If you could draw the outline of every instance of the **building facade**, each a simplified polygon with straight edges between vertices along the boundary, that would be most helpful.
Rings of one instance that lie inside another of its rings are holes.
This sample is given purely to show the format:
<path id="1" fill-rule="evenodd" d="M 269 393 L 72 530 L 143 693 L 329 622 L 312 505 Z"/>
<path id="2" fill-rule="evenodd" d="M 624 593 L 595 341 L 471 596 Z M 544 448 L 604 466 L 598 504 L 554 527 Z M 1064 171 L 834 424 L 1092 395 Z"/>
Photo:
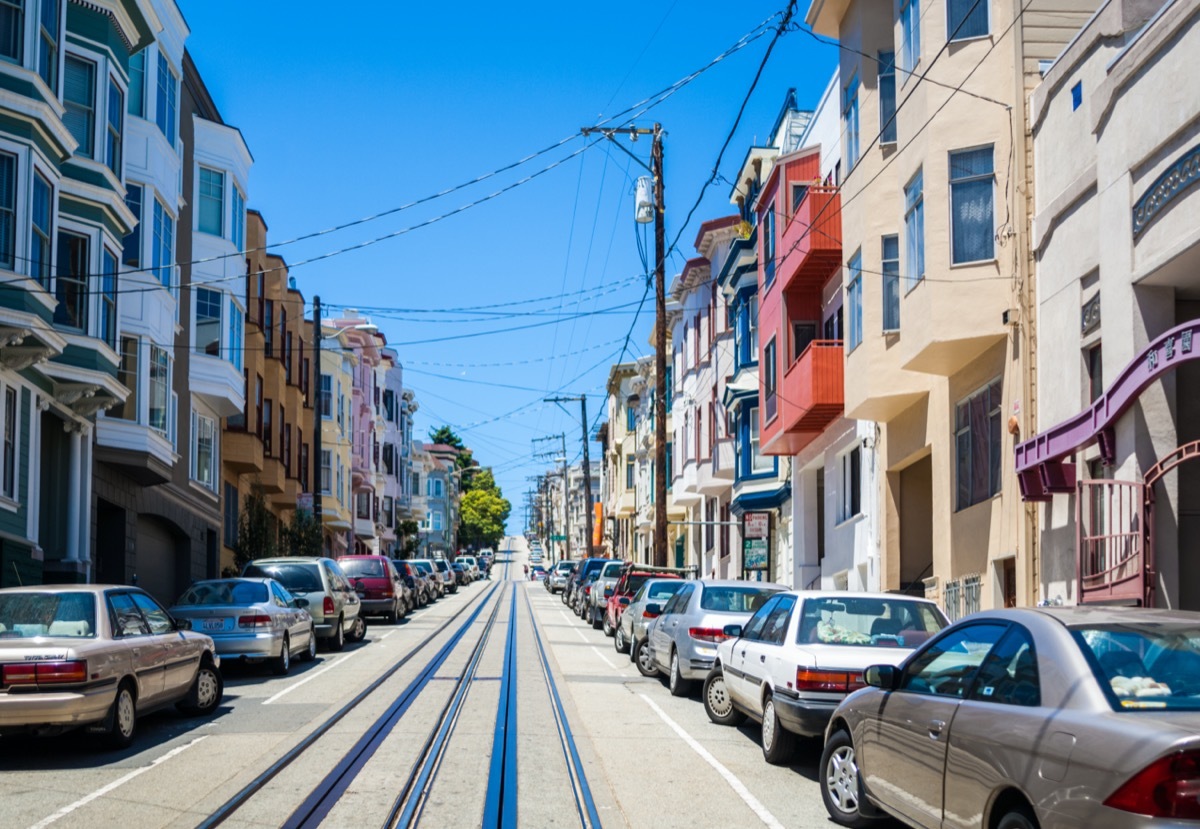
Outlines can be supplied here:
<path id="1" fill-rule="evenodd" d="M 351 476 L 352 389 L 356 370 L 356 358 L 344 331 L 323 321 L 320 354 L 320 373 L 318 381 L 316 418 L 321 430 L 321 449 L 318 461 L 323 530 L 323 543 L 326 554 L 333 557 L 349 554 L 354 548 L 353 502 Z"/>
<path id="2" fill-rule="evenodd" d="M 605 506 L 606 524 L 604 536 L 612 556 L 632 561 L 636 518 L 637 461 L 636 442 L 636 422 L 639 399 L 633 390 L 637 367 L 632 361 L 613 365 L 610 369 L 607 384 L 607 437 L 605 447 Z"/>

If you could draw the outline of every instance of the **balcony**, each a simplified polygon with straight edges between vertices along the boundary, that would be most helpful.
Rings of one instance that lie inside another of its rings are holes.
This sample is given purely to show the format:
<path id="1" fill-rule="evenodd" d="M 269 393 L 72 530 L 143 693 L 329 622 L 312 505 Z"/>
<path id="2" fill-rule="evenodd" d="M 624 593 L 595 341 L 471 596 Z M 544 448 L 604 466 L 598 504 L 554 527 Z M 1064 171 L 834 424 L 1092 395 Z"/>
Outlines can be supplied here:
<path id="1" fill-rule="evenodd" d="M 222 417 L 229 417 L 243 412 L 245 404 L 245 380 L 241 371 L 228 361 L 216 356 L 194 352 L 190 358 L 189 381 L 192 393 L 199 396 Z"/>
<path id="2" fill-rule="evenodd" d="M 809 189 L 784 229 L 779 242 L 782 258 L 779 263 L 779 274 L 783 281 L 783 290 L 820 289 L 832 274 L 841 265 L 842 255 L 839 188 L 815 186 Z"/>
<path id="3" fill-rule="evenodd" d="M 844 362 L 842 341 L 819 340 L 811 343 L 794 363 L 786 371 L 778 395 L 778 416 L 763 427 L 762 453 L 770 455 L 794 455 L 814 440 L 834 421 L 841 416 L 844 406 Z"/>
<path id="4" fill-rule="evenodd" d="M 714 448 L 712 460 L 712 476 L 715 481 L 722 482 L 721 490 L 727 487 L 735 478 L 736 455 L 733 437 L 727 437 L 716 441 Z"/>
<path id="5" fill-rule="evenodd" d="M 151 486 L 163 483 L 171 479 L 173 467 L 177 458 L 170 442 L 165 436 L 148 426 L 114 417 L 97 419 L 95 460 L 120 467 L 126 475 L 142 486 Z"/>
<path id="6" fill-rule="evenodd" d="M 263 468 L 263 450 L 261 440 L 252 432 L 227 430 L 222 432 L 222 441 L 221 452 L 223 465 L 240 474 L 252 474 L 261 472 Z"/>

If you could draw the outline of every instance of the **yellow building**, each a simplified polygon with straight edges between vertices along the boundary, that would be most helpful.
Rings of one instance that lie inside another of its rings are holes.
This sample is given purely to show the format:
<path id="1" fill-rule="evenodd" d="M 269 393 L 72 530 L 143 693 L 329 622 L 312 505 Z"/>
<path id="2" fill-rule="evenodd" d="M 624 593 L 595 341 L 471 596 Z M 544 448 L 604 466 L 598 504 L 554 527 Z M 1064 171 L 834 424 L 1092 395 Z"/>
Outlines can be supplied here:
<path id="1" fill-rule="evenodd" d="M 354 531 L 352 507 L 352 469 L 353 381 L 357 363 L 345 330 L 323 323 L 317 417 L 320 423 L 322 439 L 321 456 L 316 460 L 319 473 L 325 553 L 335 557 L 353 551 Z"/>

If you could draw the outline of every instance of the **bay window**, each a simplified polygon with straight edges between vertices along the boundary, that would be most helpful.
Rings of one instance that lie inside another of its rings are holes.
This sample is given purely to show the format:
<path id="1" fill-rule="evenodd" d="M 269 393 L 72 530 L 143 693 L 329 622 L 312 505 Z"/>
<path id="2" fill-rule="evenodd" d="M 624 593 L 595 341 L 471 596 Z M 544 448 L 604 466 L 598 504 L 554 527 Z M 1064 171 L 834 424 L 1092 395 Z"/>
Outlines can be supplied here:
<path id="1" fill-rule="evenodd" d="M 0 153 L 0 265 L 9 270 L 15 270 L 16 203 L 17 193 L 17 156 L 7 153 Z M 4 7 L 0 2 L 0 10 Z"/>
<path id="2" fill-rule="evenodd" d="M 216 420 L 193 411 L 193 427 L 192 476 L 198 483 L 211 491 L 216 492 L 217 471 L 216 432 Z"/>
<path id="3" fill-rule="evenodd" d="M 121 336 L 117 379 L 128 391 L 128 395 L 123 403 L 108 410 L 107 415 L 134 422 L 139 421 L 138 400 L 138 389 L 140 346 L 140 340 L 135 337 Z"/>
<path id="4" fill-rule="evenodd" d="M 925 267 L 924 256 L 923 184 L 923 171 L 919 170 L 904 189 L 905 207 L 905 228 L 907 261 L 906 266 L 906 290 L 911 291 L 923 279 Z"/>
<path id="5" fill-rule="evenodd" d="M 41 0 L 39 23 L 38 54 L 38 74 L 51 90 L 57 94 L 59 39 L 61 20 L 61 0 Z"/>
<path id="6" fill-rule="evenodd" d="M 230 302 L 229 327 L 229 353 L 227 359 L 239 370 L 243 369 L 244 351 L 244 313 L 231 297 Z"/>
<path id="7" fill-rule="evenodd" d="M 99 302 L 99 324 L 95 335 L 115 350 L 117 346 L 117 330 L 118 316 L 117 312 L 118 266 L 116 254 L 106 247 L 102 250 L 102 271 L 100 279 L 101 288 Z"/>
<path id="8" fill-rule="evenodd" d="M 92 62 L 73 55 L 68 55 L 65 60 L 63 99 L 65 110 L 63 121 L 68 130 L 78 143 L 76 154 L 91 159 L 94 154 L 96 65 Z"/>
<path id="9" fill-rule="evenodd" d="M 198 231 L 218 236 L 223 235 L 224 186 L 224 173 L 204 167 L 199 167 Z"/>
<path id="10" fill-rule="evenodd" d="M 31 250 L 30 255 L 30 277 L 38 281 L 48 292 L 50 288 L 51 276 L 51 254 L 53 190 L 50 184 L 39 172 L 35 170 L 33 186 Z"/>
<path id="11" fill-rule="evenodd" d="M 4 388 L 3 459 L 3 474 L 0 480 L 0 494 L 9 499 L 16 500 L 18 495 L 17 464 L 18 443 L 16 438 L 18 423 L 17 389 L 10 385 Z"/>
<path id="12" fill-rule="evenodd" d="M 848 338 L 847 345 L 849 350 L 853 351 L 863 341 L 862 300 L 862 273 L 861 252 L 856 252 L 849 261 L 848 266 L 846 301 L 849 319 L 848 326 Z"/>
<path id="13" fill-rule="evenodd" d="M 221 347 L 223 294 L 219 291 L 199 287 L 195 294 L 195 350 L 199 353 L 215 356 L 220 356 Z"/>
<path id="14" fill-rule="evenodd" d="M 24 56 L 24 0 L 0 0 L 0 57 L 14 63 L 21 64 Z"/>
<path id="15" fill-rule="evenodd" d="M 134 269 L 141 269 L 141 231 L 143 220 L 142 214 L 143 196 L 143 186 L 129 182 L 126 186 L 126 204 L 135 217 L 135 224 L 129 234 L 124 237 L 123 244 L 122 260 L 125 265 Z"/>
<path id="16" fill-rule="evenodd" d="M 174 244 L 175 220 L 160 199 L 156 198 L 154 205 L 154 224 L 153 267 L 161 284 L 170 290 L 173 282 Z"/>
<path id="17" fill-rule="evenodd" d="M 129 92 L 127 106 L 127 114 L 145 118 L 145 84 L 146 62 L 146 49 L 130 55 L 128 64 L 129 80 Z"/>
<path id="18" fill-rule="evenodd" d="M 119 180 L 122 174 L 122 152 L 124 101 L 124 96 L 114 79 L 109 78 L 107 124 L 105 161 L 107 165 Z"/>
<path id="19" fill-rule="evenodd" d="M 149 426 L 163 434 L 168 434 L 168 416 L 170 401 L 170 357 L 166 349 L 152 344 L 150 350 L 149 407 Z"/>
<path id="20" fill-rule="evenodd" d="M 173 149 L 176 145 L 178 80 L 165 55 L 159 52 L 158 56 L 155 122 Z"/>
<path id="21" fill-rule="evenodd" d="M 58 236 L 57 271 L 55 283 L 55 294 L 58 304 L 54 312 L 54 323 L 86 333 L 87 327 L 87 306 L 88 296 L 87 277 L 89 270 L 90 237 L 61 230 Z"/>

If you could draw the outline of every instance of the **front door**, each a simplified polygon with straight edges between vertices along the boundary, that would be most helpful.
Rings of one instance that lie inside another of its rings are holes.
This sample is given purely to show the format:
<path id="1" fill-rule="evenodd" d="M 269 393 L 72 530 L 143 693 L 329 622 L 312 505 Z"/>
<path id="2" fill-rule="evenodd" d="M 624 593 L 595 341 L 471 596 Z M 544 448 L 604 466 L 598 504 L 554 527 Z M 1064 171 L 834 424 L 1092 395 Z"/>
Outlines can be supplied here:
<path id="1" fill-rule="evenodd" d="M 669 669 L 672 649 L 680 622 L 680 614 L 687 605 L 694 587 L 689 584 L 677 591 L 668 601 L 660 617 L 652 627 L 650 634 L 650 644 L 655 660 L 664 671 Z"/>
<path id="2" fill-rule="evenodd" d="M 163 661 L 165 650 L 160 637 L 152 635 L 149 625 L 136 605 L 131 592 L 111 592 L 106 595 L 114 639 L 121 642 L 127 652 L 138 686 L 138 705 L 152 705 L 163 696 L 164 689 L 164 678 Z"/>
<path id="3" fill-rule="evenodd" d="M 758 609 L 745 624 L 742 635 L 734 644 L 730 655 L 731 663 L 728 670 L 724 671 L 727 691 L 738 704 L 756 713 L 760 713 L 754 681 L 747 673 L 751 666 L 758 661 L 759 646 L 765 624 L 779 602 L 779 596 L 773 596 Z"/>

